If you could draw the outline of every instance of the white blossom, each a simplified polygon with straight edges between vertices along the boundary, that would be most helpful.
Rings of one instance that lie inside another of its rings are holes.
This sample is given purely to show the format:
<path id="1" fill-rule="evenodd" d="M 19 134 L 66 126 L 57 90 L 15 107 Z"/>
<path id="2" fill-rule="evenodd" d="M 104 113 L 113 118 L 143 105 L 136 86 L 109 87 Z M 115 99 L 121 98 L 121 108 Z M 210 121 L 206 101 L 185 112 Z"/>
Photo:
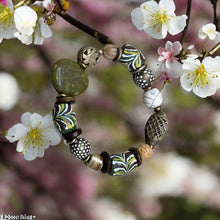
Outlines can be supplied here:
<path id="1" fill-rule="evenodd" d="M 218 32 L 216 31 L 216 27 L 213 23 L 209 23 L 205 25 L 204 25 L 200 28 L 198 33 L 198 37 L 203 40 L 208 37 L 210 40 L 214 40 L 216 37 Z"/>
<path id="2" fill-rule="evenodd" d="M 61 138 L 55 127 L 53 123 L 52 117 L 51 115 L 47 115 L 43 117 L 36 113 L 32 113 L 27 112 L 22 115 L 21 119 L 21 123 L 16 124 L 8 130 L 6 137 L 10 142 L 18 141 L 16 150 L 23 153 L 26 160 L 33 160 L 37 157 L 43 157 L 45 149 L 46 149 L 51 145 L 56 145 L 60 142 Z"/>
<path id="3" fill-rule="evenodd" d="M 0 109 L 4 110 L 8 110 L 10 109 L 17 103 L 20 91 L 19 88 L 18 84 L 16 80 L 11 74 L 4 72 L 0 72 Z"/>
<path id="4" fill-rule="evenodd" d="M 220 57 L 218 56 L 214 58 L 210 57 L 206 57 L 201 63 L 199 59 L 195 59 L 189 56 L 186 60 L 182 60 L 183 64 L 182 66 L 183 72 L 183 74 L 180 79 L 181 85 L 182 88 L 188 92 L 193 91 L 193 93 L 200 97 L 204 98 L 215 94 L 217 89 L 220 87 Z"/>
<path id="5" fill-rule="evenodd" d="M 48 38 L 52 36 L 53 34 L 53 33 L 50 28 L 47 24 L 43 18 L 40 18 L 37 23 L 34 34 L 34 44 L 39 45 L 43 44 L 45 38 Z"/>
<path id="6" fill-rule="evenodd" d="M 1 3 L 0 4 L 0 43 L 1 43 L 3 39 L 9 39 L 14 38 L 14 34 L 16 31 L 14 23 L 14 8 L 12 0 L 7 0 L 6 3 L 7 3 L 6 5 Z"/>
<path id="7" fill-rule="evenodd" d="M 31 44 L 32 42 L 32 35 L 34 31 L 38 17 L 36 12 L 31 8 L 27 6 L 22 6 L 18 8 L 17 8 L 14 13 L 14 20 L 17 31 L 14 35 L 16 37 L 24 44 Z"/>
<path id="8" fill-rule="evenodd" d="M 173 153 L 166 153 L 161 154 L 157 153 L 150 160 L 146 161 L 146 165 L 144 169 L 140 170 L 140 178 L 137 179 L 137 184 L 138 190 L 142 196 L 153 197 L 168 195 L 178 195 L 182 193 L 184 181 L 189 174 L 191 167 L 191 161 L 183 157 L 177 155 Z"/>
<path id="9" fill-rule="evenodd" d="M 184 28 L 186 24 L 187 15 L 176 16 L 174 12 L 175 10 L 175 5 L 173 1 L 174 0 L 160 0 L 159 5 L 156 1 L 150 0 L 140 5 L 140 8 L 137 8 L 132 11 L 131 16 L 132 21 L 135 26 L 138 30 L 144 30 L 147 34 L 153 38 L 159 39 L 163 39 L 167 36 L 167 32 L 171 34 L 171 35 L 175 35 L 181 32 Z"/>

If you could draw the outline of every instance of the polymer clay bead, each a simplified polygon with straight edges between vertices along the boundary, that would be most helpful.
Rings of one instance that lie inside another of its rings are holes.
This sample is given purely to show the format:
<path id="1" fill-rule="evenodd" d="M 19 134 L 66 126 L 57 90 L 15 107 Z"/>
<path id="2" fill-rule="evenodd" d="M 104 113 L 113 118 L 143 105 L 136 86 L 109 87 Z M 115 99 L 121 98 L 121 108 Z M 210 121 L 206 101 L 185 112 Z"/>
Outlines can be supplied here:
<path id="1" fill-rule="evenodd" d="M 163 98 L 161 93 L 157 88 L 153 88 L 153 89 L 146 91 L 143 93 L 143 102 L 147 107 L 152 108 L 156 108 L 162 104 Z"/>
<path id="2" fill-rule="evenodd" d="M 150 146 L 146 144 L 143 144 L 139 146 L 138 149 L 139 152 L 143 160 L 144 159 L 145 160 L 150 158 L 152 156 L 153 152 L 152 147 L 150 147 Z"/>
<path id="3" fill-rule="evenodd" d="M 110 155 L 111 163 L 111 168 L 109 172 L 108 171 L 109 175 L 115 176 L 119 176 L 124 175 L 127 173 L 131 172 L 137 168 L 138 167 L 138 163 L 136 157 L 135 159 L 135 155 L 130 151 L 127 151 L 123 153 L 117 153 Z"/>
<path id="4" fill-rule="evenodd" d="M 54 88 L 56 89 L 59 94 L 64 94 L 67 96 L 75 97 L 83 93 L 87 89 L 89 81 L 88 76 L 84 69 L 78 64 L 74 61 L 69 59 L 62 59 L 57 61 L 54 65 L 52 69 L 52 80 Z"/>
<path id="5" fill-rule="evenodd" d="M 133 75 L 133 79 L 136 85 L 141 88 L 141 89 L 146 90 L 151 88 L 153 84 L 155 79 L 154 75 L 150 69 L 146 68 L 143 68 L 145 69 L 141 71 L 134 74 Z"/>
<path id="6" fill-rule="evenodd" d="M 118 48 L 113 44 L 106 44 L 103 49 L 103 56 L 107 59 L 114 60 L 117 56 L 118 52 Z"/>
<path id="7" fill-rule="evenodd" d="M 55 106 L 53 108 L 53 120 L 55 125 L 61 134 L 64 134 L 69 133 L 77 129 L 78 127 L 78 123 L 76 117 L 76 115 L 71 104 L 67 103 L 58 103 L 60 104 L 55 104 Z"/>
<path id="8" fill-rule="evenodd" d="M 161 141 L 165 133 L 168 128 L 168 119 L 165 113 L 166 112 L 156 112 L 152 115 L 151 115 L 146 124 L 145 129 L 145 143 L 149 145 L 155 146 L 159 141 Z"/>
<path id="9" fill-rule="evenodd" d="M 87 160 L 86 159 L 85 165 L 92 169 L 97 170 L 101 170 L 103 165 L 103 159 L 100 155 L 92 154 L 92 156 L 91 154 Z"/>
<path id="10" fill-rule="evenodd" d="M 144 65 L 145 65 L 145 58 L 141 51 L 140 51 L 134 47 L 128 44 L 126 44 L 122 46 L 121 51 L 121 55 L 119 59 L 118 58 L 118 62 L 122 63 L 125 67 L 126 66 L 129 71 L 132 72 L 136 71 Z"/>
<path id="11" fill-rule="evenodd" d="M 84 160 L 85 159 L 90 155 L 91 147 L 91 146 L 88 141 L 89 140 L 87 140 L 83 138 L 76 138 L 74 142 L 70 144 L 70 150 L 73 155 L 78 159 Z"/>

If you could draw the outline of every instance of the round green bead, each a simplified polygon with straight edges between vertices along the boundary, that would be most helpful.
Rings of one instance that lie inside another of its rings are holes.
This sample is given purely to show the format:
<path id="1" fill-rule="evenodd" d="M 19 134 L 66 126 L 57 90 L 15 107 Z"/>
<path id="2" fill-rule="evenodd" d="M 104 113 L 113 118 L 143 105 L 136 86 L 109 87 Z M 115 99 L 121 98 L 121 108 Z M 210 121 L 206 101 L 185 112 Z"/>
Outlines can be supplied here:
<path id="1" fill-rule="evenodd" d="M 57 91 L 58 93 L 63 94 L 74 97 L 79 95 L 81 94 L 87 89 L 89 82 L 88 76 L 84 69 L 78 64 L 74 61 L 69 59 L 62 59 L 57 61 L 54 65 L 52 69 L 52 80 L 54 87 Z"/>

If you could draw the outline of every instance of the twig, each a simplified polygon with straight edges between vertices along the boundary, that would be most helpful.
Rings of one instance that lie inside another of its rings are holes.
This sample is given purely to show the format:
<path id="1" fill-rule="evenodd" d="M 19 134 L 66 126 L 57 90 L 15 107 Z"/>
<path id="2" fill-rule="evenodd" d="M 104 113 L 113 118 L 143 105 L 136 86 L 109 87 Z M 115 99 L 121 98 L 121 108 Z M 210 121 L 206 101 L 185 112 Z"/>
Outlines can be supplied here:
<path id="1" fill-rule="evenodd" d="M 183 44 L 185 37 L 187 32 L 190 19 L 191 8 L 192 0 L 188 0 L 186 14 L 188 18 L 186 24 L 186 25 L 183 31 L 180 41 L 181 44 Z"/>
<path id="2" fill-rule="evenodd" d="M 102 33 L 94 29 L 83 23 L 66 13 L 56 13 L 66 21 L 72 25 L 76 27 L 82 31 L 97 39 L 97 40 L 103 44 L 112 43 L 114 43 L 113 42 L 109 37 Z"/>
<path id="3" fill-rule="evenodd" d="M 210 1 L 213 6 L 213 23 L 215 24 L 217 32 L 219 29 L 218 25 L 217 10 L 217 4 L 218 0 L 210 0 Z"/>

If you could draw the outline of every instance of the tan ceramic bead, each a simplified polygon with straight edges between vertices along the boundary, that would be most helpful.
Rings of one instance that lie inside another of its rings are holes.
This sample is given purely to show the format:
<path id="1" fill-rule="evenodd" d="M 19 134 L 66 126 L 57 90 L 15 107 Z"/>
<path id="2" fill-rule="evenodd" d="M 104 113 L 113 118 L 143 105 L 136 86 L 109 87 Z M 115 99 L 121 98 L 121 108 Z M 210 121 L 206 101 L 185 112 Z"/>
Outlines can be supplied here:
<path id="1" fill-rule="evenodd" d="M 97 170 L 101 170 L 101 169 L 103 165 L 103 158 L 99 155 L 95 155 L 97 154 L 93 155 L 93 153 L 90 157 L 90 158 L 86 163 L 85 161 L 86 166 L 87 166 L 92 169 Z"/>
<path id="2" fill-rule="evenodd" d="M 147 144 L 143 144 L 139 146 L 138 149 L 139 152 L 143 160 L 144 158 L 145 160 L 150 158 L 151 157 L 153 152 L 152 148 L 148 145 Z"/>
<path id="3" fill-rule="evenodd" d="M 113 60 L 117 57 L 118 51 L 117 47 L 113 44 L 106 44 L 103 49 L 103 56 L 108 59 Z"/>

